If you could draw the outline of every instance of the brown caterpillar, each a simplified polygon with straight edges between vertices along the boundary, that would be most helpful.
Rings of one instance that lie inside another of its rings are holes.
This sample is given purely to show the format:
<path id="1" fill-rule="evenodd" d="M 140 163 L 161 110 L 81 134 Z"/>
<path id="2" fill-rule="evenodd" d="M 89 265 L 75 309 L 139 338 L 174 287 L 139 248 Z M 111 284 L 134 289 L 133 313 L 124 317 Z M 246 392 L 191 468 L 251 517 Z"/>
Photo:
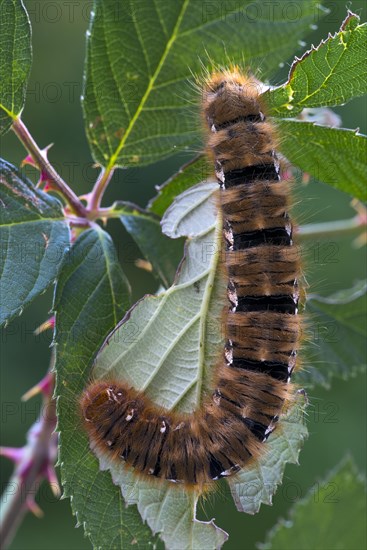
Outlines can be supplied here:
<path id="1" fill-rule="evenodd" d="M 228 308 L 226 314 L 226 345 L 221 358 L 213 370 L 213 385 L 200 408 L 191 414 L 179 414 L 158 406 L 142 393 L 120 382 L 102 380 L 93 382 L 82 392 L 81 407 L 85 426 L 93 445 L 116 461 L 122 460 L 141 474 L 181 483 L 202 490 L 215 480 L 235 473 L 264 451 L 264 443 L 274 428 L 285 404 L 291 394 L 289 380 L 296 363 L 300 329 L 298 310 L 300 265 L 297 250 L 292 241 L 292 225 L 288 215 L 289 203 L 287 183 L 281 180 L 274 125 L 266 120 L 259 95 L 259 83 L 253 78 L 233 70 L 213 74 L 204 85 L 202 110 L 209 136 L 207 142 L 208 153 L 214 158 L 216 175 L 220 186 L 220 204 L 223 214 L 223 236 L 224 262 L 228 277 Z"/>

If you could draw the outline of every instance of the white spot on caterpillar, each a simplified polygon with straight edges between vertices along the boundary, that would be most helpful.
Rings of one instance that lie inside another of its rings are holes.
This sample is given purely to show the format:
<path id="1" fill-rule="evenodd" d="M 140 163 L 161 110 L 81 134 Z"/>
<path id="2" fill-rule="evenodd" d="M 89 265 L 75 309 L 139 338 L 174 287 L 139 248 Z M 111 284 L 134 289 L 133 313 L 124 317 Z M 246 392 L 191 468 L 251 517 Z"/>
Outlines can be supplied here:
<path id="1" fill-rule="evenodd" d="M 274 432 L 275 427 L 271 425 L 269 425 L 267 429 L 265 431 L 265 435 L 266 436 L 271 433 L 273 430 Z M 266 437 L 264 439 L 265 442 L 266 438 Z"/>
<path id="2" fill-rule="evenodd" d="M 132 417 L 133 419 L 134 413 L 134 409 L 131 409 L 125 419 L 127 422 L 131 421 Z"/>
<path id="3" fill-rule="evenodd" d="M 233 362 L 233 350 L 232 343 L 230 340 L 225 348 L 225 358 L 228 364 L 232 364 Z"/>
<path id="4" fill-rule="evenodd" d="M 218 406 L 220 405 L 221 398 L 221 394 L 219 390 L 216 390 L 214 394 L 213 395 L 213 399 L 214 403 Z"/>
<path id="5" fill-rule="evenodd" d="M 184 427 L 186 425 L 184 424 L 186 423 L 182 422 L 176 426 L 173 430 L 174 431 L 178 430 Z"/>
<path id="6" fill-rule="evenodd" d="M 217 477 L 212 479 L 218 479 L 222 477 L 227 477 L 240 470 L 240 469 L 239 465 L 236 465 L 222 472 Z"/>
<path id="7" fill-rule="evenodd" d="M 116 397 L 114 393 L 112 388 L 110 387 L 106 389 L 106 392 L 108 396 L 108 400 L 111 401 L 116 401 Z"/>
<path id="8" fill-rule="evenodd" d="M 166 429 L 166 425 L 165 421 L 162 421 L 160 431 L 160 433 L 165 433 Z"/>

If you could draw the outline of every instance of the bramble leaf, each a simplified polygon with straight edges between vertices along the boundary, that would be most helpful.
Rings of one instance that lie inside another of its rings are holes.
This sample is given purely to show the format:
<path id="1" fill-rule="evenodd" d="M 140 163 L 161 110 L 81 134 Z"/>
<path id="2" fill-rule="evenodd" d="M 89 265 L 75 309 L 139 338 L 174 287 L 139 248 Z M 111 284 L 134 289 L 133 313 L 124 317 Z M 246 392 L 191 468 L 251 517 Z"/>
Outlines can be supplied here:
<path id="1" fill-rule="evenodd" d="M 362 200 L 367 200 L 367 161 L 366 156 L 367 136 L 358 133 L 357 131 L 319 126 L 308 122 L 288 120 L 283 119 L 276 122 L 281 135 L 280 148 L 282 152 L 293 165 L 297 166 L 317 179 Z"/>
<path id="2" fill-rule="evenodd" d="M 14 118 L 20 114 L 24 106 L 26 92 L 26 88 L 32 60 L 31 39 L 31 28 L 27 13 L 21 0 L 0 0 L 0 54 L 1 58 L 0 69 L 0 135 L 6 132 L 10 127 Z"/>
<path id="3" fill-rule="evenodd" d="M 223 300 L 226 296 L 224 282 L 216 267 L 218 263 L 218 247 L 214 244 L 220 236 L 220 226 L 215 230 L 213 217 L 201 216 L 196 220 L 202 236 L 193 238 L 188 242 L 185 259 L 174 285 L 156 296 L 147 296 L 133 307 L 126 320 L 110 336 L 97 358 L 93 374 L 97 378 L 107 375 L 126 381 L 136 388 L 144 390 L 156 403 L 182 411 L 190 411 L 200 403 L 203 387 L 209 385 L 211 378 L 211 366 L 215 363 L 219 347 L 222 341 L 220 323 Z M 204 547 L 209 550 L 221 547 L 227 535 L 212 523 L 195 521 L 196 499 L 193 495 L 168 482 L 163 482 L 156 486 L 151 482 L 138 480 L 122 466 L 115 466 L 102 458 L 100 467 L 110 469 L 115 482 L 119 484 L 127 502 L 135 502 L 141 514 L 147 521 L 153 532 L 159 532 L 167 548 L 187 549 Z M 207 191 L 203 189 L 203 199 L 208 200 Z M 156 514 L 155 509 L 163 506 L 162 513 Z M 174 211 L 171 216 L 176 219 Z"/>
<path id="4" fill-rule="evenodd" d="M 126 508 L 119 490 L 112 485 L 110 475 L 99 470 L 98 462 L 89 449 L 88 439 L 81 429 L 78 400 L 89 378 L 91 365 L 97 352 L 108 333 L 122 317 L 129 304 L 129 287 L 117 259 L 116 251 L 108 234 L 99 229 L 85 231 L 75 243 L 65 259 L 56 288 L 54 307 L 56 318 L 55 342 L 56 346 L 56 389 L 58 412 L 58 429 L 60 433 L 60 445 L 59 458 L 64 495 L 70 498 L 73 511 L 95 548 L 126 548 L 133 544 L 136 549 L 145 550 L 154 540 L 149 530 L 143 523 L 135 506 Z"/>
<path id="5" fill-rule="evenodd" d="M 281 86 L 267 91 L 264 95 L 264 99 L 268 102 L 270 109 L 269 114 L 273 116 L 288 117 L 297 115 L 305 108 L 324 107 L 344 104 L 352 98 L 367 94 L 367 70 L 366 61 L 367 33 L 367 23 L 361 24 L 359 16 L 349 11 L 338 33 L 331 35 L 317 46 L 306 52 L 301 58 L 294 61 L 290 71 L 288 81 Z"/>
<path id="6" fill-rule="evenodd" d="M 366 547 L 366 487 L 365 482 L 358 473 L 354 463 L 351 459 L 347 458 L 321 482 L 317 482 L 304 499 L 296 503 L 291 510 L 290 517 L 287 521 L 281 520 L 268 534 L 266 542 L 257 546 L 262 550 L 303 550 L 327 548 L 334 548 L 340 550 L 361 549 Z"/>
<path id="7" fill-rule="evenodd" d="M 330 381 L 333 376 L 338 376 L 347 379 L 366 367 L 366 346 L 365 335 L 367 331 L 366 313 L 367 293 L 367 281 L 360 281 L 351 289 L 340 291 L 328 297 L 324 297 L 310 294 L 306 306 L 306 311 L 311 313 L 311 321 L 306 329 L 309 334 L 306 339 L 304 353 L 304 367 L 298 375 L 299 383 L 309 385 L 320 384 L 326 387 L 330 387 Z"/>
<path id="8" fill-rule="evenodd" d="M 69 244 L 69 229 L 67 221 L 63 214 L 60 202 L 55 198 L 38 189 L 13 166 L 7 162 L 0 159 L 0 238 L 2 259 L 0 273 L 0 293 L 1 301 L 0 324 L 7 322 L 13 317 L 20 314 L 26 306 L 30 304 L 32 300 L 47 289 L 54 281 L 57 276 L 64 254 Z"/>
<path id="9" fill-rule="evenodd" d="M 87 134 L 94 160 L 105 166 L 134 166 L 148 164 L 173 154 L 198 141 L 200 117 L 193 118 L 192 74 L 202 74 L 203 60 L 213 65 L 224 65 L 237 62 L 245 66 L 260 67 L 264 78 L 293 52 L 298 39 L 309 30 L 320 8 L 316 0 L 292 3 L 292 17 L 284 18 L 284 12 L 289 8 L 287 0 L 279 0 L 271 9 L 265 5 L 260 8 L 247 0 L 232 2 L 200 2 L 192 0 L 165 1 L 127 0 L 123 2 L 112 0 L 95 0 L 93 17 L 88 35 L 86 73 L 83 103 Z"/>
<path id="10" fill-rule="evenodd" d="M 265 452 L 257 461 L 242 471 L 233 479 L 229 478 L 228 482 L 238 510 L 252 515 L 258 512 L 262 503 L 271 505 L 273 496 L 282 481 L 286 463 L 298 464 L 298 456 L 308 433 L 304 418 L 304 414 L 307 403 L 304 395 L 300 392 L 295 401 L 281 420 L 279 425 L 267 442 Z"/>

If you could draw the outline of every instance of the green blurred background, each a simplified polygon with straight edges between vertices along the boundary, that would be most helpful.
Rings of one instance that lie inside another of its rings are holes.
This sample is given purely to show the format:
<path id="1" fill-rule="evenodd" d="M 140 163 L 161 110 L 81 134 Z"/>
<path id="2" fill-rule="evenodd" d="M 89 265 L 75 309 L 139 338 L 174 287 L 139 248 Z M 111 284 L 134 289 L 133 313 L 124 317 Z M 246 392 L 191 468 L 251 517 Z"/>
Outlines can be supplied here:
<path id="1" fill-rule="evenodd" d="M 24 2 L 31 16 L 33 29 L 34 60 L 23 119 L 40 146 L 55 143 L 49 157 L 61 174 L 79 194 L 89 192 L 96 177 L 84 132 L 80 101 L 84 56 L 85 34 L 91 2 L 54 2 L 31 0 Z M 352 454 L 360 470 L 365 470 L 366 376 L 360 375 L 347 381 L 333 380 L 330 390 L 315 388 L 309 392 L 310 404 L 307 421 L 310 434 L 300 458 L 300 467 L 288 465 L 285 474 L 284 483 L 276 495 L 273 507 L 263 506 L 259 514 L 253 517 L 238 513 L 223 484 L 218 494 L 208 499 L 199 513 L 201 519 L 215 517 L 218 525 L 231 534 L 226 549 L 254 549 L 256 542 L 264 540 L 266 531 L 319 479 L 348 452 Z M 23 446 L 26 431 L 37 418 L 41 402 L 37 397 L 25 403 L 20 403 L 20 397 L 43 376 L 48 366 L 50 334 L 33 337 L 33 330 L 46 319 L 51 306 L 52 291 L 48 291 L 1 333 L 1 445 Z M 82 528 L 76 529 L 68 500 L 56 501 L 47 485 L 43 484 L 36 499 L 46 515 L 40 520 L 28 513 L 11 546 L 12 550 L 73 549 L 91 548 L 90 543 L 84 538 Z M 324 294 L 351 286 L 353 282 L 366 276 L 366 255 L 364 249 L 354 249 L 349 238 L 333 239 L 337 246 L 336 263 L 314 263 L 310 253 L 307 265 L 307 278 L 312 291 Z M 174 157 L 147 168 L 124 171 L 116 174 L 105 197 L 106 205 L 117 199 L 130 200 L 144 207 L 155 192 L 155 185 L 161 184 L 184 162 L 191 157 L 193 153 Z M 298 186 L 296 193 L 298 219 L 303 223 L 349 218 L 354 215 L 348 196 L 316 181 L 306 186 Z M 121 225 L 116 220 L 109 227 L 119 252 L 126 273 L 133 283 L 134 299 L 157 289 L 152 276 L 135 267 L 134 260 L 141 255 Z M 323 4 L 330 8 L 330 12 L 306 40 L 308 46 L 338 29 L 346 13 L 346 3 L 342 1 L 330 2 L 324 0 Z M 362 97 L 336 110 L 342 118 L 343 126 L 349 128 L 359 127 L 364 134 L 367 130 L 366 103 Z M 17 166 L 26 154 L 10 132 L 2 141 L 1 156 Z M 1 487 L 3 491 L 12 470 L 10 463 L 1 458 Z M 366 19 L 366 5 L 364 1 L 353 1 L 347 6 Z M 288 64 L 274 78 L 274 83 L 281 83 L 287 74 Z M 35 175 L 30 169 L 28 174 L 34 179 Z"/>

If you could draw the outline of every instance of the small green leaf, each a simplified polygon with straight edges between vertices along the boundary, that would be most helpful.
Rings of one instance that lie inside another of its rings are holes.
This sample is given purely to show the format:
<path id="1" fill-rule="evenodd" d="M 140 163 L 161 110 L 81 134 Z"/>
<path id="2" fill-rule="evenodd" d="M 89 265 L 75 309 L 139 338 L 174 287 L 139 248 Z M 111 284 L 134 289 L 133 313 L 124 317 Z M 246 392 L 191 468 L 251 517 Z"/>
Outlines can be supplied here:
<path id="1" fill-rule="evenodd" d="M 0 53 L 1 57 L 0 70 L 0 135 L 6 132 L 10 127 L 14 118 L 20 114 L 24 106 L 28 77 L 30 72 L 32 58 L 31 41 L 31 28 L 27 13 L 21 0 L 0 0 Z"/>
<path id="2" fill-rule="evenodd" d="M 304 441 L 308 434 L 304 419 L 305 408 L 307 404 L 304 394 L 299 393 L 295 401 L 284 416 L 274 432 L 270 436 L 266 444 L 266 451 L 258 460 L 235 476 L 233 479 L 229 478 L 228 482 L 238 510 L 252 515 L 258 512 L 262 503 L 271 505 L 273 496 L 282 481 L 286 463 L 298 464 L 298 456 Z"/>
<path id="3" fill-rule="evenodd" d="M 330 549 L 346 550 L 366 548 L 366 487 L 353 462 L 349 457 L 322 481 L 316 483 L 303 500 L 296 503 L 290 513 L 290 517 L 287 521 L 281 520 L 268 534 L 266 542 L 258 546 L 262 550 L 291 550 Z"/>
<path id="4" fill-rule="evenodd" d="M 280 148 L 282 152 L 293 165 L 297 166 L 317 179 L 362 200 L 367 200 L 367 160 L 366 156 L 367 136 L 359 134 L 357 131 L 319 126 L 308 122 L 289 120 L 278 120 L 277 124 L 281 135 Z"/>
<path id="5" fill-rule="evenodd" d="M 21 174 L 14 166 L 0 159 L 0 242 L 2 259 L 0 273 L 0 291 L 1 301 L 0 324 L 2 324 L 21 312 L 33 299 L 46 290 L 56 277 L 66 249 L 69 244 L 69 231 L 67 222 L 62 212 L 61 205 L 58 200 L 35 188 L 32 183 Z"/>
<path id="6" fill-rule="evenodd" d="M 83 103 L 87 135 L 94 159 L 104 166 L 135 166 L 155 162 L 197 142 L 200 131 L 200 116 L 193 117 L 192 75 L 203 73 L 203 62 L 212 65 L 226 65 L 230 62 L 261 69 L 265 77 L 293 52 L 298 39 L 309 29 L 319 8 L 317 0 L 306 2 L 292 2 L 290 14 L 288 0 L 280 0 L 271 8 L 245 0 L 218 2 L 202 2 L 195 0 L 178 0 L 174 2 L 137 0 L 118 2 L 114 0 L 95 0 L 92 20 L 87 42 L 86 76 Z M 283 13 L 289 13 L 286 19 Z"/>
<path id="7" fill-rule="evenodd" d="M 129 203 L 123 202 L 116 202 L 113 206 L 114 214 L 121 212 L 120 219 L 123 225 L 132 237 L 140 249 L 145 258 L 151 263 L 153 269 L 153 273 L 165 288 L 169 287 L 172 283 L 174 279 L 178 265 L 182 257 L 183 245 L 182 241 L 174 241 L 166 237 L 162 232 L 159 220 L 156 216 Z"/>
<path id="8" fill-rule="evenodd" d="M 195 158 L 180 168 L 178 172 L 158 188 L 158 195 L 151 200 L 148 206 L 148 209 L 161 217 L 176 197 L 194 185 L 200 182 L 205 182 L 211 178 L 214 172 L 212 165 L 205 156 L 200 155 Z"/>
<path id="9" fill-rule="evenodd" d="M 331 376 L 338 376 L 344 379 L 354 375 L 365 367 L 366 355 L 365 335 L 367 331 L 366 312 L 366 303 L 367 281 L 360 281 L 351 289 L 340 291 L 328 297 L 324 297 L 316 295 L 310 295 L 306 305 L 306 312 L 310 312 L 312 321 L 306 329 L 308 334 L 305 340 L 304 357 L 304 367 L 297 376 L 300 383 L 309 385 L 320 384 L 329 388 Z"/>
<path id="10" fill-rule="evenodd" d="M 65 496 L 70 497 L 73 511 L 95 548 L 129 548 L 132 544 L 137 549 L 146 550 L 153 539 L 147 527 L 143 524 L 135 506 L 126 509 L 119 488 L 111 486 L 110 475 L 99 470 L 98 462 L 89 449 L 88 438 L 81 428 L 81 419 L 79 415 L 78 399 L 89 378 L 91 366 L 95 355 L 108 333 L 122 317 L 129 304 L 129 287 L 117 259 L 116 251 L 108 234 L 99 229 L 85 231 L 75 243 L 66 258 L 56 288 L 54 307 L 56 314 L 56 329 L 55 333 L 56 353 L 58 428 L 60 435 L 59 461 Z"/>
<path id="11" fill-rule="evenodd" d="M 322 41 L 317 48 L 313 48 L 304 54 L 301 59 L 296 58 L 291 68 L 288 80 L 284 85 L 268 91 L 263 95 L 270 108 L 269 114 L 280 117 L 294 116 L 299 113 L 305 108 L 309 108 L 341 105 L 353 98 L 367 93 L 367 71 L 366 58 L 367 36 L 367 23 L 360 25 L 360 17 L 348 10 L 348 14 L 342 25 L 339 32 Z"/>

